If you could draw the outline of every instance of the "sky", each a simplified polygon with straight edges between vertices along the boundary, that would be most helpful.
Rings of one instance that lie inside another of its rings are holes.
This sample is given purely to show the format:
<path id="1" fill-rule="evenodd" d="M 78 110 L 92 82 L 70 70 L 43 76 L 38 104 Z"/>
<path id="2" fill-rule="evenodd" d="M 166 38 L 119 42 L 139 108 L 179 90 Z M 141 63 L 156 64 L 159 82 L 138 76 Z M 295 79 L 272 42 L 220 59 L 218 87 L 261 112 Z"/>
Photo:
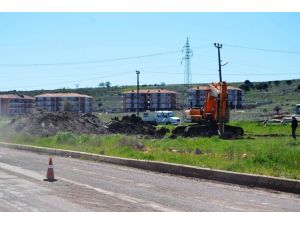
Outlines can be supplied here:
<path id="1" fill-rule="evenodd" d="M 207 83 L 219 81 L 218 68 L 218 55 L 214 43 L 224 44 L 221 50 L 222 63 L 229 62 L 222 69 L 223 80 L 228 82 L 259 81 L 300 79 L 300 46 L 299 42 L 300 32 L 300 13 L 212 13 L 204 12 L 194 13 L 190 12 L 174 13 L 89 13 L 1 13 L 0 15 L 0 91 L 17 90 L 28 90 L 85 87 L 97 87 L 99 83 L 109 81 L 113 85 L 136 85 L 136 70 L 140 71 L 140 84 L 178 84 L 184 82 L 184 66 L 182 50 L 188 36 L 193 54 L 191 61 L 191 69 L 192 83 Z"/>

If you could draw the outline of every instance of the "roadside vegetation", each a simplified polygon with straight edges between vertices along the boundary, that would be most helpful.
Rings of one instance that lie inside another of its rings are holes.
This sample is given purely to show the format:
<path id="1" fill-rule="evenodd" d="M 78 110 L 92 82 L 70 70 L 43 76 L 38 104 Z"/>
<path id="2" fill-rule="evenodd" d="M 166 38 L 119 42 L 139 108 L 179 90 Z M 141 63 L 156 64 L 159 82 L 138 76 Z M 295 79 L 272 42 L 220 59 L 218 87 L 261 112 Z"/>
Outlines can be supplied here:
<path id="1" fill-rule="evenodd" d="M 131 136 L 118 134 L 102 135 L 76 135 L 68 132 L 58 133 L 54 136 L 48 137 L 34 137 L 27 135 L 14 135 L 10 137 L 10 142 L 40 146 L 67 149 L 111 156 L 115 156 L 138 159 L 160 161 L 183 164 L 225 170 L 246 173 L 265 175 L 295 179 L 300 179 L 300 140 L 293 140 L 290 136 L 290 125 L 274 125 L 264 126 L 255 122 L 246 122 L 238 121 L 231 124 L 243 127 L 245 131 L 245 135 L 242 139 L 228 140 L 223 140 L 216 137 L 209 137 L 187 138 L 179 137 L 176 139 L 171 139 L 167 137 L 163 139 L 155 139 L 138 136 Z"/>

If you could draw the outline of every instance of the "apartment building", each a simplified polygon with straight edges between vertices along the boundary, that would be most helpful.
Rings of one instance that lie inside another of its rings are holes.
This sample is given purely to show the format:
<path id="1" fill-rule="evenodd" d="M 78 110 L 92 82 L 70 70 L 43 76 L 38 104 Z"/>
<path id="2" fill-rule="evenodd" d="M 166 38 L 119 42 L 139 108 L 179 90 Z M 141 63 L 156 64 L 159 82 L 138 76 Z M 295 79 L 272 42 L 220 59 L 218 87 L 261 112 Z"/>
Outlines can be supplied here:
<path id="1" fill-rule="evenodd" d="M 89 113 L 87 112 L 92 112 L 93 108 L 93 99 L 91 96 L 78 94 L 79 93 L 47 93 L 35 96 L 35 104 L 36 108 L 41 110 L 53 112 L 60 111 L 80 112 Z"/>
<path id="2" fill-rule="evenodd" d="M 4 95 L 0 95 L 0 115 L 12 116 L 19 115 L 32 112 L 34 107 L 34 98 L 29 96 L 22 95 L 6 94 Z"/>
<path id="3" fill-rule="evenodd" d="M 209 86 L 197 86 L 190 89 L 188 95 L 189 93 L 190 104 L 195 107 L 203 107 L 206 95 L 206 93 L 210 91 L 210 90 Z M 244 99 L 244 92 L 242 89 L 230 86 L 227 87 L 228 100 L 228 104 L 229 108 L 234 109 L 241 109 L 243 105 Z"/>
<path id="4" fill-rule="evenodd" d="M 140 90 L 139 93 L 139 106 L 138 103 L 138 98 L 137 91 L 135 90 L 128 91 L 123 93 L 122 98 L 123 106 L 123 110 L 126 112 L 133 112 L 137 110 L 139 108 L 140 111 L 144 111 L 149 110 L 153 111 L 162 110 L 173 110 L 178 109 L 179 99 L 178 101 L 179 96 L 177 92 L 163 89 L 150 89 L 148 90 Z"/>

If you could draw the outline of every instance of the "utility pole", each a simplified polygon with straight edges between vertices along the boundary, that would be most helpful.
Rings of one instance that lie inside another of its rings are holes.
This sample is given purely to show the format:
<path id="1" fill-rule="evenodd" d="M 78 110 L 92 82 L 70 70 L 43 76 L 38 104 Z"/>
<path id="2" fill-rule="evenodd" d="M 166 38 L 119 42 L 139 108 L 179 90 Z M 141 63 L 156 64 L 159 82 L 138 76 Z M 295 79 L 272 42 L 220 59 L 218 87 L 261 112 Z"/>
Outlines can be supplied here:
<path id="1" fill-rule="evenodd" d="M 139 91 L 139 77 L 140 71 L 137 70 L 136 72 L 137 76 L 137 115 L 139 118 L 139 104 L 140 100 Z"/>
<path id="2" fill-rule="evenodd" d="M 222 137 L 224 133 L 225 129 L 225 126 L 222 115 L 223 104 L 223 100 L 219 93 L 218 102 L 218 111 L 219 129 L 219 136 Z M 218 50 L 218 54 L 219 72 L 219 77 L 221 89 L 220 92 L 221 94 L 223 90 L 222 89 L 223 87 L 222 82 L 221 65 L 220 49 L 222 48 L 222 44 L 216 43 L 214 43 L 214 45 Z"/>
<path id="3" fill-rule="evenodd" d="M 216 43 L 214 43 L 214 45 L 217 49 L 218 47 L 218 55 L 219 69 L 219 77 L 221 83 L 222 81 L 221 66 L 221 61 L 220 52 L 220 48 L 222 48 L 222 44 Z"/>

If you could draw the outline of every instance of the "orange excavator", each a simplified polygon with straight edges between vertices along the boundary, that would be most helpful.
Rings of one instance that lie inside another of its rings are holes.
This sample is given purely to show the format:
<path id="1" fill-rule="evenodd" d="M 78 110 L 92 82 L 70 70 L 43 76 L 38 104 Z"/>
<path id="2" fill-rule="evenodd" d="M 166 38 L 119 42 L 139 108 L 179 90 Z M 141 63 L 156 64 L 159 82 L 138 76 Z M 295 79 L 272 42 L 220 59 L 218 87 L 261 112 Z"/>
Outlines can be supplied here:
<path id="1" fill-rule="evenodd" d="M 229 121 L 229 111 L 227 95 L 227 83 L 222 80 L 221 71 L 220 48 L 223 46 L 215 43 L 215 45 L 218 49 L 219 69 L 220 82 L 211 84 L 209 89 L 206 93 L 206 96 L 203 108 L 197 107 L 192 108 L 185 110 L 185 117 L 193 123 L 193 125 L 183 126 L 177 127 L 172 131 L 174 135 L 191 136 L 204 136 L 219 135 L 219 137 L 224 138 L 243 136 L 244 132 L 243 128 L 235 126 L 226 125 Z"/>
<path id="2" fill-rule="evenodd" d="M 240 127 L 226 125 L 229 121 L 229 112 L 227 96 L 227 86 L 226 82 L 219 82 L 217 83 L 213 83 L 209 86 L 210 88 L 207 92 L 203 108 L 197 107 L 185 110 L 185 117 L 193 123 L 195 124 L 191 125 L 178 127 L 173 130 L 173 134 L 185 136 L 205 136 L 218 135 L 221 137 L 235 137 L 244 135 L 244 130 Z"/>

